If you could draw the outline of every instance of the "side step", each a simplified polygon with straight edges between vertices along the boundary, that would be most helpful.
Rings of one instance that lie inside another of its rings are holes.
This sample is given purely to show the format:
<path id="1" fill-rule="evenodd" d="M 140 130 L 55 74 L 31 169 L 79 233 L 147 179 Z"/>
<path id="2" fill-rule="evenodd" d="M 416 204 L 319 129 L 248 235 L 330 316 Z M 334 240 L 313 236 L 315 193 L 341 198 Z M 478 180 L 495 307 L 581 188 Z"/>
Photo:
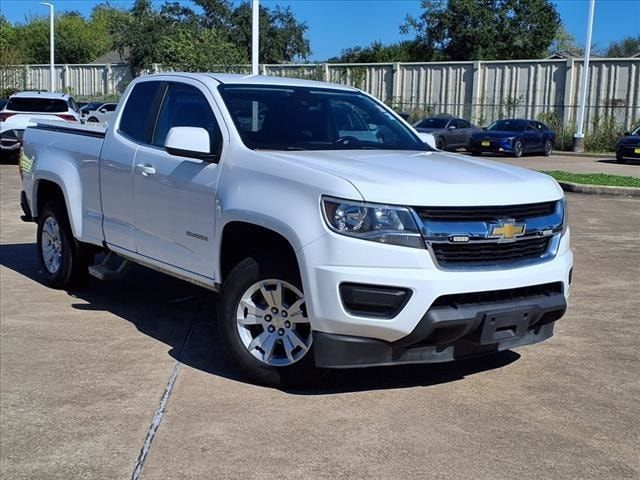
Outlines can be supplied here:
<path id="1" fill-rule="evenodd" d="M 126 274 L 126 270 L 129 264 L 128 260 L 119 256 L 113 252 L 109 252 L 100 264 L 89 266 L 88 270 L 90 275 L 100 280 L 104 280 L 104 281 L 121 279 Z"/>

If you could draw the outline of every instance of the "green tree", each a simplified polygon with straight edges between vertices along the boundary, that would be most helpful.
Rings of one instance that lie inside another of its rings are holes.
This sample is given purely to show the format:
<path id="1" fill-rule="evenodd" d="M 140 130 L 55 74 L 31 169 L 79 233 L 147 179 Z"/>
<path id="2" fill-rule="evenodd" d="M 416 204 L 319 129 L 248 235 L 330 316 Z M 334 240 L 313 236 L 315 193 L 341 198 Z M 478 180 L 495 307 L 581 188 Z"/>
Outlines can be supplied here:
<path id="1" fill-rule="evenodd" d="M 604 53 L 606 57 L 630 57 L 640 52 L 640 34 L 635 36 L 628 36 L 618 41 L 611 42 L 609 46 L 606 49 Z"/>
<path id="2" fill-rule="evenodd" d="M 370 46 L 366 47 L 357 46 L 343 50 L 340 56 L 331 58 L 327 61 L 334 63 L 373 63 L 396 62 L 408 62 L 413 61 L 417 53 L 416 50 L 417 44 L 411 41 L 407 41 L 396 43 L 389 45 L 385 45 L 378 41 L 374 41 Z"/>
<path id="3" fill-rule="evenodd" d="M 417 18 L 408 16 L 406 22 L 401 28 L 401 33 L 414 34 L 419 45 L 420 60 L 484 60 L 537 58 L 545 56 L 560 25 L 559 15 L 554 5 L 548 0 L 422 0 L 423 13 Z"/>
<path id="4" fill-rule="evenodd" d="M 111 40 L 107 27 L 88 21 L 77 12 L 66 12 L 55 16 L 55 63 L 88 63 L 111 48 Z M 44 16 L 35 16 L 28 19 L 26 23 L 15 26 L 15 45 L 23 52 L 24 60 L 29 63 L 47 63 L 49 59 L 49 18 Z"/>
<path id="5" fill-rule="evenodd" d="M 297 21 L 289 7 L 283 8 L 277 6 L 273 9 L 261 6 L 259 13 L 260 51 L 260 63 L 283 63 L 306 59 L 311 52 L 309 42 L 304 36 L 307 29 L 306 24 Z M 252 13 L 251 4 L 244 2 L 232 11 L 230 18 L 229 38 L 243 51 L 248 58 L 251 54 L 252 30 Z"/>
<path id="6" fill-rule="evenodd" d="M 549 45 L 548 54 L 550 55 L 561 52 L 570 52 L 577 55 L 581 55 L 584 53 L 584 49 L 578 45 L 574 36 L 565 29 L 564 25 L 561 24 L 558 28 L 550 46 Z"/>

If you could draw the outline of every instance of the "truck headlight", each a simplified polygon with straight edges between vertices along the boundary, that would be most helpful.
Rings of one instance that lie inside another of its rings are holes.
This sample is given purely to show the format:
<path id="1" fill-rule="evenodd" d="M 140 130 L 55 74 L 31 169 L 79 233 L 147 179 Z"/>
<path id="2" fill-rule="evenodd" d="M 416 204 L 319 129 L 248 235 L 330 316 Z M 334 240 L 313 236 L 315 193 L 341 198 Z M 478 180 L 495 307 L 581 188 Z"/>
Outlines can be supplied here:
<path id="1" fill-rule="evenodd" d="M 322 210 L 325 221 L 330 229 L 336 233 L 372 241 L 415 248 L 425 248 L 424 242 L 417 225 L 411 212 L 408 208 L 323 197 L 322 202 Z"/>

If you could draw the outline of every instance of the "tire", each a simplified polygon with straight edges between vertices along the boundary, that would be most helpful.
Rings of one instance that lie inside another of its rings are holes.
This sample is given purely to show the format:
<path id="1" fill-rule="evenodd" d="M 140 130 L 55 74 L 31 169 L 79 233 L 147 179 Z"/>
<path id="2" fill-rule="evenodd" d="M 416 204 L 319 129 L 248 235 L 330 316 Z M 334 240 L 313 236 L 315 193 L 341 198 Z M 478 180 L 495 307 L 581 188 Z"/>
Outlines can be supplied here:
<path id="1" fill-rule="evenodd" d="M 298 267 L 279 263 L 277 255 L 260 254 L 243 260 L 233 268 L 224 284 L 221 300 L 218 304 L 218 329 L 227 355 L 240 371 L 254 383 L 274 387 L 297 386 L 313 383 L 318 377 L 318 371 L 315 367 L 312 349 L 312 331 L 306 315 Z M 279 283 L 281 290 L 279 296 L 276 288 Z M 276 305 L 281 311 L 276 313 Z"/>
<path id="2" fill-rule="evenodd" d="M 517 139 L 514 143 L 513 151 L 512 155 L 516 158 L 520 158 L 523 155 L 524 151 L 524 146 L 522 141 Z"/>
<path id="3" fill-rule="evenodd" d="M 64 205 L 58 201 L 49 201 L 38 214 L 37 243 L 38 255 L 45 277 L 45 284 L 52 288 L 59 289 L 75 286 L 79 286 L 86 282 L 88 271 L 88 264 L 91 256 L 88 248 L 77 241 L 73 236 Z"/>
<path id="4" fill-rule="evenodd" d="M 481 152 L 476 150 L 471 150 L 471 155 L 474 156 L 480 156 L 481 154 Z"/>
<path id="5" fill-rule="evenodd" d="M 616 154 L 616 161 L 618 164 L 622 164 L 626 163 L 626 162 L 623 155 L 621 151 L 617 151 Z"/>
<path id="6" fill-rule="evenodd" d="M 89 117 L 86 122 L 91 123 L 99 123 L 98 119 L 95 117 Z"/>
<path id="7" fill-rule="evenodd" d="M 545 143 L 544 148 L 544 155 L 548 157 L 551 155 L 553 149 L 553 145 L 551 141 L 549 140 L 548 139 Z"/>
<path id="8" fill-rule="evenodd" d="M 436 148 L 439 150 L 445 150 L 446 145 L 444 139 L 441 137 L 437 137 L 436 140 Z"/>

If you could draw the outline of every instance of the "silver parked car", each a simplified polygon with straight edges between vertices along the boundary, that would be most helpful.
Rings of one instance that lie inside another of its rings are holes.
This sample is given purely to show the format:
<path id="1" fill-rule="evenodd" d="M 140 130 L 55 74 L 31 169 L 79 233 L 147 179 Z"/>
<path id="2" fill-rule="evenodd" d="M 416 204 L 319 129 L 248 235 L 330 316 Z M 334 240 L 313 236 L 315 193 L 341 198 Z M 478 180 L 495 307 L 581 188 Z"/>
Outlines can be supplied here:
<path id="1" fill-rule="evenodd" d="M 480 129 L 464 119 L 447 116 L 437 116 L 435 117 L 427 117 L 415 123 L 414 127 L 417 131 L 432 134 L 435 139 L 437 148 L 441 150 L 454 150 L 458 148 L 469 148 L 469 143 L 470 139 L 473 134 L 481 131 Z"/>

